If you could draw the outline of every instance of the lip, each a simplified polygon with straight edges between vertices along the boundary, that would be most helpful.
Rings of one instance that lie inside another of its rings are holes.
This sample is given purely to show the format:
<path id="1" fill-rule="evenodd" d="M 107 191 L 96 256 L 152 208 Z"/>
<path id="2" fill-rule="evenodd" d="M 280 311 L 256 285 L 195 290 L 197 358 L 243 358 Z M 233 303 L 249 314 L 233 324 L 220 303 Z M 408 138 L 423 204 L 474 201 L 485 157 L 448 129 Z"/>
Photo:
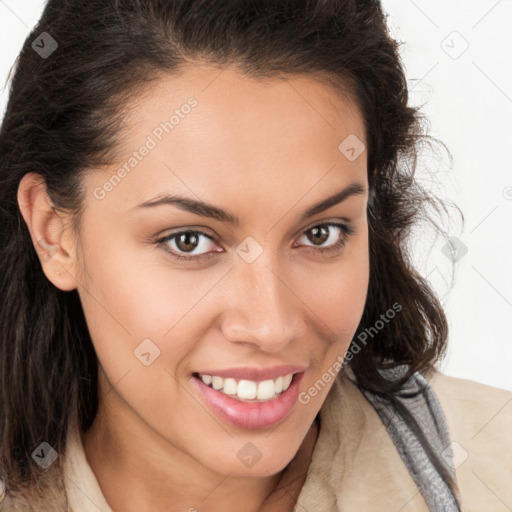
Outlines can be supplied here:
<path id="1" fill-rule="evenodd" d="M 199 373 L 203 375 L 218 376 L 224 378 L 232 378 L 238 380 L 249 380 L 259 382 L 270 379 L 277 379 L 278 377 L 287 375 L 291 373 L 303 373 L 307 368 L 307 366 L 291 365 L 284 365 L 266 368 L 246 367 L 240 367 L 228 369 L 217 369 L 219 370 L 209 369 L 194 373 Z"/>
<path id="2" fill-rule="evenodd" d="M 273 426 L 281 422 L 289 415 L 297 402 L 301 383 L 306 371 L 295 374 L 288 389 L 272 400 L 264 402 L 242 402 L 231 397 L 204 384 L 201 379 L 194 376 L 191 379 L 192 384 L 197 390 L 201 398 L 212 411 L 221 419 L 235 426 L 247 429 L 260 429 Z"/>

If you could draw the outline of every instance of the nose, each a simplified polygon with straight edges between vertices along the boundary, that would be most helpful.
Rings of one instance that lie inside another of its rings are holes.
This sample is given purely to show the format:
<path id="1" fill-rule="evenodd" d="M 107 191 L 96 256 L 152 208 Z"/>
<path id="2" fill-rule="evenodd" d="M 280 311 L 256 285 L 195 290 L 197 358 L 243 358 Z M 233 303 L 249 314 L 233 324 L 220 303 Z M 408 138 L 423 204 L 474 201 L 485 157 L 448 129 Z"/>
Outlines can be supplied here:
<path id="1" fill-rule="evenodd" d="M 262 256 L 250 264 L 239 260 L 230 274 L 227 286 L 227 293 L 230 298 L 225 304 L 226 308 L 222 316 L 222 332 L 227 340 L 234 343 L 248 344 L 258 347 L 261 351 L 272 353 L 282 351 L 290 342 L 304 334 L 304 322 L 300 313 L 300 300 L 294 295 L 292 287 L 287 283 L 284 274 L 277 269 L 276 265 L 270 267 L 269 260 Z"/>

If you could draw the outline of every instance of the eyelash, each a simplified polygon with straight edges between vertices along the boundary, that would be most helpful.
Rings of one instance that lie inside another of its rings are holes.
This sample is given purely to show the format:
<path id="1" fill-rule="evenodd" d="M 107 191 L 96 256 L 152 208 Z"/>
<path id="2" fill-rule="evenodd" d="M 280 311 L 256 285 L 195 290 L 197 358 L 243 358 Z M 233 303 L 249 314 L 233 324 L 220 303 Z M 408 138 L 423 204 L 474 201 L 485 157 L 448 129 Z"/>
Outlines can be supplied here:
<path id="1" fill-rule="evenodd" d="M 211 235 L 199 229 L 192 230 L 184 230 L 173 233 L 156 240 L 155 243 L 158 246 L 162 246 L 165 251 L 175 260 L 188 262 L 193 261 L 200 261 L 206 258 L 208 258 L 218 253 L 207 253 L 199 255 L 185 256 L 177 254 L 169 249 L 167 243 L 178 236 L 185 233 L 200 234 L 213 241 L 216 241 Z M 333 222 L 328 222 L 326 223 L 316 224 L 303 232 L 301 236 L 315 228 L 322 227 L 335 227 L 340 229 L 342 233 L 338 241 L 334 244 L 325 248 L 321 248 L 312 246 L 306 246 L 308 250 L 316 254 L 320 253 L 329 254 L 338 250 L 344 247 L 348 237 L 355 233 L 355 229 L 346 224 Z"/>

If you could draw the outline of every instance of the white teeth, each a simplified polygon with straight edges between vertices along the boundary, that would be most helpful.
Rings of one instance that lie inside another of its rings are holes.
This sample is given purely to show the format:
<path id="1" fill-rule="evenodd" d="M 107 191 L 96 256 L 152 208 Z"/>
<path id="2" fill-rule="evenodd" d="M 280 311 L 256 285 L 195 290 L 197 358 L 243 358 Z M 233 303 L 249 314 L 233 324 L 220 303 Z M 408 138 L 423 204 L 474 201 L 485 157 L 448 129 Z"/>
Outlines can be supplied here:
<path id="1" fill-rule="evenodd" d="M 257 392 L 257 399 L 267 400 L 273 398 L 276 393 L 276 388 L 275 384 L 273 380 L 268 380 L 259 382 Z"/>
<path id="2" fill-rule="evenodd" d="M 217 390 L 221 390 L 222 389 L 224 384 L 224 380 L 222 377 L 214 376 L 212 378 L 212 387 Z"/>
<path id="3" fill-rule="evenodd" d="M 284 377 L 283 378 L 283 391 L 287 390 L 291 383 L 293 375 L 291 374 L 289 374 Z"/>
<path id="4" fill-rule="evenodd" d="M 223 392 L 227 394 L 233 394 L 231 395 L 237 394 L 237 385 L 236 380 L 231 378 L 226 378 L 228 379 L 224 379 Z"/>
<path id="5" fill-rule="evenodd" d="M 228 395 L 235 396 L 242 401 L 246 401 L 258 400 L 265 401 L 273 399 L 278 395 L 288 389 L 292 380 L 294 374 L 283 375 L 274 380 L 270 379 L 264 381 L 258 382 L 243 379 L 237 382 L 234 378 L 224 378 L 217 376 L 199 374 L 203 383 L 211 387 Z"/>
<path id="6" fill-rule="evenodd" d="M 257 395 L 257 385 L 255 382 L 246 380 L 241 380 L 238 384 L 237 394 L 239 398 L 244 399 L 255 399 Z"/>
<path id="7" fill-rule="evenodd" d="M 203 382 L 207 385 L 210 385 L 212 382 L 212 376 L 208 375 L 202 375 L 201 378 Z"/>

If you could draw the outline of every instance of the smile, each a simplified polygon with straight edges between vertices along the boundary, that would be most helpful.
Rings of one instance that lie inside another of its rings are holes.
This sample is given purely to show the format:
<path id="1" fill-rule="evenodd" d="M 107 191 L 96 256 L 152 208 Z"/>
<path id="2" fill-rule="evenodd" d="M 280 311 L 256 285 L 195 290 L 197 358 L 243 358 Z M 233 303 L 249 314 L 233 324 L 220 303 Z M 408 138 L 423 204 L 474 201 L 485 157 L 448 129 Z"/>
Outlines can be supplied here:
<path id="1" fill-rule="evenodd" d="M 252 402 L 272 400 L 289 388 L 293 377 L 293 372 L 283 376 L 274 379 L 270 379 L 259 382 L 243 379 L 225 378 L 217 376 L 198 374 L 204 384 L 214 389 L 241 401 L 250 401 Z"/>
<path id="2" fill-rule="evenodd" d="M 305 370 L 296 374 L 291 373 L 272 379 L 267 379 L 263 381 L 240 380 L 230 377 L 226 378 L 206 374 L 194 373 L 190 381 L 201 401 L 220 419 L 232 425 L 247 429 L 256 429 L 274 426 L 288 417 L 297 403 L 300 390 L 300 384 L 305 374 Z"/>

